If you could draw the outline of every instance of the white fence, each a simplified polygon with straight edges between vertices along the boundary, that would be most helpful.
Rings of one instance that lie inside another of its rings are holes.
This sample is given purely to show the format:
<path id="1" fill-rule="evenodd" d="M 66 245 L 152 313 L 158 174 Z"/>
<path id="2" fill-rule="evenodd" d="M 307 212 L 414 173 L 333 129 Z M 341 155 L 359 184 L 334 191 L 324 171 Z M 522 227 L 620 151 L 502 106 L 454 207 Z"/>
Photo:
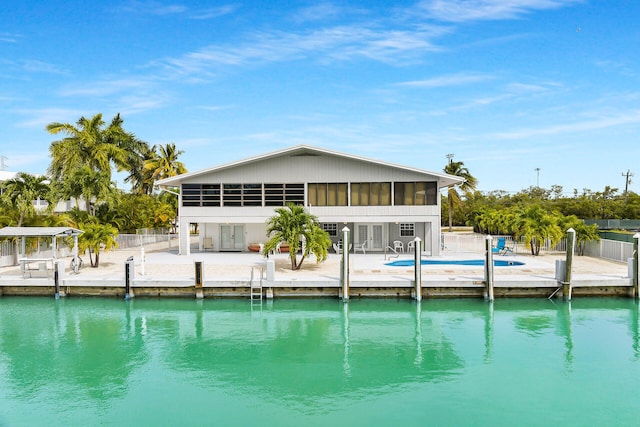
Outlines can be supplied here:
<path id="1" fill-rule="evenodd" d="M 599 242 L 588 242 L 585 248 L 584 255 L 616 261 L 624 262 L 628 262 L 628 259 L 633 257 L 633 243 L 623 242 L 618 241 L 601 239 Z"/>
<path id="2" fill-rule="evenodd" d="M 116 239 L 118 249 L 126 249 L 135 248 L 166 242 L 167 244 L 167 248 L 171 248 L 173 240 L 176 240 L 175 246 L 177 246 L 177 234 L 170 234 L 119 234 Z"/>
<path id="3" fill-rule="evenodd" d="M 117 249 L 127 249 L 143 247 L 155 245 L 170 249 L 178 246 L 177 239 L 177 234 L 121 234 L 116 237 Z M 0 243 L 0 267 L 13 266 L 17 265 L 14 253 L 15 243 L 9 240 Z M 38 248 L 29 253 L 30 257 L 36 255 L 39 257 L 47 258 L 52 256 L 52 252 L 50 243 L 38 245 Z M 71 248 L 66 247 L 60 239 L 57 255 L 59 258 L 70 256 L 72 252 Z"/>
<path id="4" fill-rule="evenodd" d="M 442 233 L 441 237 L 441 241 L 443 252 L 462 252 L 483 253 L 485 244 L 486 235 L 475 233 Z M 556 252 L 566 252 L 566 239 L 563 239 L 553 247 L 550 246 L 550 242 L 547 240 L 540 246 L 541 253 L 545 252 L 549 253 Z M 492 235 L 492 245 L 495 247 L 499 238 L 504 238 L 507 247 L 511 247 L 514 240 L 512 236 L 504 235 Z M 530 253 L 530 249 L 521 239 L 515 247 L 514 253 Z"/>

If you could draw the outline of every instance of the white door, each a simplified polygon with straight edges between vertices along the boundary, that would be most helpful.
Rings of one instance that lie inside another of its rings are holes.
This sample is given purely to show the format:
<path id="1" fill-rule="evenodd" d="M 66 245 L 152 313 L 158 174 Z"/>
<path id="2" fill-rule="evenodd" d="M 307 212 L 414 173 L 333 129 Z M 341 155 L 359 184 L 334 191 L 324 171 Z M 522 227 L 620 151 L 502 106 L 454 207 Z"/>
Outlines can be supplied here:
<path id="1" fill-rule="evenodd" d="M 240 251 L 244 249 L 244 225 L 221 225 L 221 234 L 220 251 Z"/>
<path id="2" fill-rule="evenodd" d="M 367 250 L 376 251 L 381 251 L 384 249 L 383 232 L 383 224 L 357 224 L 357 234 L 355 242 L 356 244 L 360 244 L 366 240 L 367 242 Z"/>

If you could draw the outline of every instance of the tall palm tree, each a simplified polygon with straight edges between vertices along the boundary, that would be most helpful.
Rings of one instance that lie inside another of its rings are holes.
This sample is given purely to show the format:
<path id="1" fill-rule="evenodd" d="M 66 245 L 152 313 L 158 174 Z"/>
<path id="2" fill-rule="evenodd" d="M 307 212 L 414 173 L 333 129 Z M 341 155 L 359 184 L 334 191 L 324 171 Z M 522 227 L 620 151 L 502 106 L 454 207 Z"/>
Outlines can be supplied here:
<path id="1" fill-rule="evenodd" d="M 19 216 L 16 226 L 21 227 L 27 214 L 35 214 L 35 208 L 33 202 L 39 199 L 47 201 L 50 207 L 52 207 L 51 193 L 47 178 L 43 176 L 36 176 L 26 173 L 20 172 L 13 178 L 2 183 L 1 191 L 4 204 L 11 206 L 17 209 Z"/>
<path id="2" fill-rule="evenodd" d="M 81 117 L 76 124 L 54 122 L 47 125 L 45 130 L 54 135 L 61 133 L 66 134 L 66 138 L 53 142 L 50 147 L 51 163 L 49 170 L 50 176 L 54 179 L 60 179 L 70 172 L 82 166 L 88 166 L 94 171 L 106 173 L 110 180 L 112 163 L 120 170 L 124 170 L 127 166 L 127 162 L 129 153 L 126 147 L 129 140 L 134 137 L 122 128 L 122 120 L 119 114 L 114 117 L 109 125 L 105 127 L 106 123 L 102 118 L 102 114 L 97 114 L 90 118 Z"/>
<path id="3" fill-rule="evenodd" d="M 161 179 L 171 177 L 188 172 L 183 163 L 178 160 L 179 156 L 184 152 L 181 150 L 177 150 L 174 143 L 170 143 L 165 145 L 154 146 L 154 153 L 149 160 L 145 161 L 144 166 L 145 171 L 149 174 L 150 179 L 154 182 Z"/>
<path id="4" fill-rule="evenodd" d="M 449 232 L 452 232 L 452 227 L 453 207 L 461 204 L 462 200 L 460 195 L 457 190 L 458 187 L 463 193 L 467 194 L 474 191 L 477 185 L 477 179 L 470 174 L 469 170 L 465 167 L 463 162 L 454 162 L 451 158 L 443 170 L 445 173 L 463 178 L 464 180 L 462 183 L 449 187 L 447 196 L 448 204 L 448 216 Z"/>
<path id="5" fill-rule="evenodd" d="M 155 152 L 155 147 L 150 147 L 147 143 L 134 138 L 130 143 L 128 150 L 129 154 L 129 158 L 127 162 L 129 166 L 129 174 L 124 180 L 125 183 L 131 183 L 132 192 L 136 194 L 152 194 L 153 190 L 153 181 L 150 177 L 150 173 L 145 170 L 145 162 L 154 158 Z"/>
<path id="6" fill-rule="evenodd" d="M 326 231 L 322 230 L 316 217 L 306 212 L 302 206 L 293 204 L 289 204 L 285 207 L 275 209 L 276 214 L 267 221 L 267 235 L 271 238 L 264 246 L 264 253 L 268 253 L 276 249 L 279 242 L 286 242 L 289 246 L 289 251 L 292 270 L 299 270 L 306 257 L 313 253 L 316 257 L 318 262 L 324 261 L 328 255 L 328 250 L 331 245 L 331 241 Z M 301 259 L 297 261 L 297 254 L 300 249 L 302 240 L 305 243 Z"/>

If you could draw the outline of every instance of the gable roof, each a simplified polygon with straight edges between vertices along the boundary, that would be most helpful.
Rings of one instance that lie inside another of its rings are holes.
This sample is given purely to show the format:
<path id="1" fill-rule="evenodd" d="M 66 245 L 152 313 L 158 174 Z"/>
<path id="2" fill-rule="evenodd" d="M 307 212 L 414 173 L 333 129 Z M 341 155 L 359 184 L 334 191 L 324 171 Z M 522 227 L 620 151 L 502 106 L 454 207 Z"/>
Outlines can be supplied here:
<path id="1" fill-rule="evenodd" d="M 291 147 L 228 163 L 194 172 L 178 175 L 160 180 L 155 184 L 161 187 L 178 187 L 184 180 L 216 172 L 273 158 L 282 156 L 321 155 L 326 155 L 367 162 L 418 173 L 431 175 L 437 178 L 441 188 L 450 186 L 464 182 L 463 178 L 441 172 L 439 173 L 400 165 L 334 151 L 306 145 L 300 145 Z"/>

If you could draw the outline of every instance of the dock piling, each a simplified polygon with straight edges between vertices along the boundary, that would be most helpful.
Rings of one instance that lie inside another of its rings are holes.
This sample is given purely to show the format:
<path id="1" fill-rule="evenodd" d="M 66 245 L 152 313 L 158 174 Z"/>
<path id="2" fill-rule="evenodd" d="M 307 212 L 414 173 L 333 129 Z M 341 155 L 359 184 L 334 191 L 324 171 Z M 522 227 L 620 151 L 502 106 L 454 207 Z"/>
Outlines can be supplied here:
<path id="1" fill-rule="evenodd" d="M 636 233 L 633 237 L 634 241 L 633 246 L 633 271 L 632 275 L 633 279 L 633 285 L 632 290 L 634 298 L 638 299 L 640 298 L 639 279 L 639 257 L 638 253 L 640 237 L 640 233 Z"/>
<path id="2" fill-rule="evenodd" d="M 130 255 L 127 259 L 125 263 L 125 300 L 129 300 L 132 296 L 131 287 L 131 283 L 133 279 L 134 273 L 134 257 Z"/>
<path id="3" fill-rule="evenodd" d="M 415 299 L 419 302 L 422 298 L 422 288 L 421 265 L 421 260 L 422 246 L 421 248 L 422 241 L 418 236 L 414 240 L 414 269 L 415 291 Z"/>
<path id="4" fill-rule="evenodd" d="M 349 299 L 349 238 L 350 230 L 346 225 L 342 230 L 343 237 L 342 246 L 341 274 L 342 300 L 347 303 Z"/>
<path id="5" fill-rule="evenodd" d="M 485 239 L 485 260 L 484 264 L 485 270 L 485 284 L 486 288 L 485 292 L 487 300 L 491 302 L 494 301 L 494 266 L 493 257 L 492 236 L 488 234 Z"/>
<path id="6" fill-rule="evenodd" d="M 563 299 L 566 301 L 571 301 L 572 293 L 571 277 L 572 263 L 574 253 L 575 241 L 575 231 L 572 227 L 567 230 L 567 240 L 566 257 L 565 270 L 564 281 L 562 282 L 563 288 Z"/>
<path id="7" fill-rule="evenodd" d="M 204 298 L 203 289 L 203 261 L 194 261 L 195 273 L 195 282 L 194 286 L 195 290 L 195 295 L 196 299 L 200 299 Z"/>

